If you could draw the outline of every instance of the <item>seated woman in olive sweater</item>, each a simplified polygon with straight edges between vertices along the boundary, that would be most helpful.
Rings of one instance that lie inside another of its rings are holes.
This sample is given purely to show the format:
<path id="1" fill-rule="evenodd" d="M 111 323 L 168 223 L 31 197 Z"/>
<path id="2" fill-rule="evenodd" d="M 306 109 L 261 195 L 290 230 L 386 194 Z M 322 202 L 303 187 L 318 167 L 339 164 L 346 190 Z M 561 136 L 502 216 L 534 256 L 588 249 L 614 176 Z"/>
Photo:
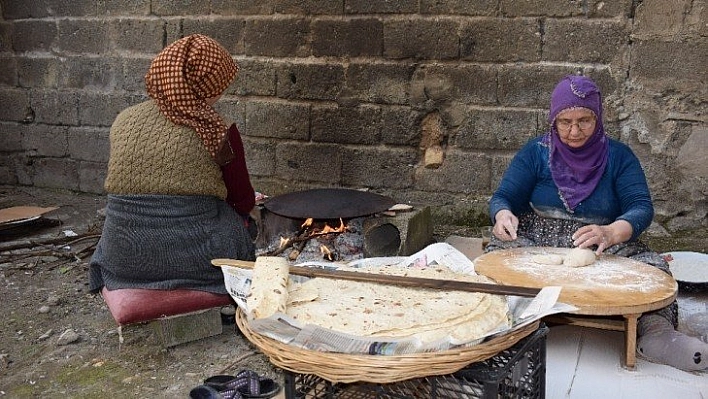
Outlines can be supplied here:
<path id="1" fill-rule="evenodd" d="M 213 258 L 255 259 L 253 242 L 244 223 L 256 200 L 246 167 L 242 142 L 236 125 L 228 125 L 212 106 L 229 86 L 237 74 L 237 65 L 227 51 L 210 37 L 192 34 L 169 45 L 152 62 L 145 79 L 150 100 L 128 108 L 118 115 L 110 130 L 110 155 L 105 188 L 108 194 L 105 223 L 100 241 L 90 263 L 89 277 L 91 291 L 131 288 L 161 290 L 185 289 L 226 295 L 222 272 L 210 263 Z"/>

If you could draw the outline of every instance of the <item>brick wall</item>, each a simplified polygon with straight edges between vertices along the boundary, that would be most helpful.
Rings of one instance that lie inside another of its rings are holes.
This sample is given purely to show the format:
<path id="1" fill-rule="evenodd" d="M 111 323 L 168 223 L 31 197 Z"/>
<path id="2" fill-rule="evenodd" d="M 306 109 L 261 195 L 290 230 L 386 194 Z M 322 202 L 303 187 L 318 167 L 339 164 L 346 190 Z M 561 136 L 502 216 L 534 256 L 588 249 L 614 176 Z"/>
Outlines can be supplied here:
<path id="1" fill-rule="evenodd" d="M 437 217 L 451 223 L 486 222 L 486 203 L 514 152 L 529 138 L 543 133 L 550 91 L 563 74 L 582 72 L 595 78 L 604 90 L 608 132 L 632 146 L 646 168 L 657 207 L 657 221 L 670 230 L 706 228 L 707 154 L 708 142 L 706 86 L 708 5 L 702 0 L 657 1 L 449 0 L 263 0 L 259 1 L 81 0 L 1 0 L 0 39 L 0 184 L 46 186 L 101 193 L 108 153 L 108 132 L 113 119 L 122 109 L 145 99 L 143 77 L 152 58 L 167 44 L 190 33 L 204 33 L 224 44 L 241 66 L 240 76 L 217 106 L 222 115 L 238 123 L 244 136 L 249 167 L 256 189 L 271 195 L 313 187 L 337 186 L 372 189 L 403 202 L 433 205 Z M 425 162 L 426 148 L 442 148 L 442 162 Z"/>

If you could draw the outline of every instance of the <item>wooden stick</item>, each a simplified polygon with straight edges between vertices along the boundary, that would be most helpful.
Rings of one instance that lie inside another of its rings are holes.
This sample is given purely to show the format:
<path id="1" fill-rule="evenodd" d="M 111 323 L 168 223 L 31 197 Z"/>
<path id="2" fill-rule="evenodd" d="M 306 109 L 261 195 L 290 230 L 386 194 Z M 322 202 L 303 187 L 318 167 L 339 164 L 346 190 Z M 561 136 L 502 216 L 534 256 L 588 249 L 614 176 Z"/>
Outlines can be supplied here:
<path id="1" fill-rule="evenodd" d="M 405 287 L 439 289 L 486 293 L 502 295 L 507 295 L 535 297 L 541 290 L 536 288 L 470 282 L 464 281 L 433 279 L 403 276 L 385 275 L 370 273 L 326 269 L 315 267 L 290 266 L 288 270 L 291 274 L 313 278 L 317 277 L 355 281 L 393 285 Z M 214 259 L 211 263 L 215 266 L 231 266 L 252 269 L 255 263 L 248 261 L 229 259 Z"/>
<path id="2" fill-rule="evenodd" d="M 56 244 L 67 245 L 72 245 L 83 240 L 97 238 L 95 239 L 100 239 L 101 235 L 93 232 L 87 232 L 73 237 L 60 237 L 41 240 L 36 240 L 18 241 L 10 242 L 5 245 L 0 245 L 0 252 L 6 252 L 19 249 L 34 248 L 40 246 L 44 246 Z"/>

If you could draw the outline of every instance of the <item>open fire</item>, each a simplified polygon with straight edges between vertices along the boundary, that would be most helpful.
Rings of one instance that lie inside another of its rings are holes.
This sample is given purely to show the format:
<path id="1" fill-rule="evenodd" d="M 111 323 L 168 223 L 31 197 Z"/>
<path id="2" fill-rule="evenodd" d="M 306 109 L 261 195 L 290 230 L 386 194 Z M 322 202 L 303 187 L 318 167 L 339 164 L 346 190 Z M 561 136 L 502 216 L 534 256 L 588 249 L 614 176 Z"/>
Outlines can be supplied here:
<path id="1" fill-rule="evenodd" d="M 390 198 L 363 191 L 348 189 L 314 189 L 282 195 L 266 200 L 258 206 L 258 214 L 252 213 L 257 221 L 256 256 L 283 256 L 293 264 L 316 261 L 338 261 L 347 262 L 367 257 L 392 256 L 405 256 L 416 252 L 432 242 L 432 222 L 429 208 L 416 209 L 410 205 L 396 203 Z"/>
<path id="2" fill-rule="evenodd" d="M 283 231 L 263 248 L 257 250 L 259 256 L 276 256 L 281 255 L 296 263 L 318 260 L 333 261 L 348 261 L 363 258 L 362 218 L 353 219 L 346 222 L 342 219 L 335 221 L 331 220 L 317 221 L 312 218 L 307 218 L 297 230 Z"/>

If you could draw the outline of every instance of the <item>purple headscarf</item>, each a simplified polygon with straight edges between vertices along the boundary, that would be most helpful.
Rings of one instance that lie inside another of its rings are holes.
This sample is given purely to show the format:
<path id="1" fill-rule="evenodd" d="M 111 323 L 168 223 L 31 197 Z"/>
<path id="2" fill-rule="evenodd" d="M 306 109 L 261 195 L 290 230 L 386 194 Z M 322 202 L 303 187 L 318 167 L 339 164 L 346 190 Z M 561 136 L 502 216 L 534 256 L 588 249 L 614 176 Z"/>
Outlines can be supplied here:
<path id="1" fill-rule="evenodd" d="M 609 140 L 605 134 L 602 119 L 602 97 L 598 87 L 590 78 L 582 76 L 568 75 L 559 82 L 552 93 L 551 98 L 549 120 L 551 128 L 544 138 L 544 142 L 549 143 L 550 147 L 549 165 L 553 179 L 559 190 L 559 194 L 568 211 L 572 212 L 578 204 L 589 196 L 594 190 L 602 176 L 606 167 L 608 156 Z M 592 135 L 582 147 L 572 148 L 561 142 L 560 138 L 555 125 L 555 120 L 560 113 L 568 109 L 580 107 L 589 109 L 595 113 L 597 121 L 595 130 Z"/>

